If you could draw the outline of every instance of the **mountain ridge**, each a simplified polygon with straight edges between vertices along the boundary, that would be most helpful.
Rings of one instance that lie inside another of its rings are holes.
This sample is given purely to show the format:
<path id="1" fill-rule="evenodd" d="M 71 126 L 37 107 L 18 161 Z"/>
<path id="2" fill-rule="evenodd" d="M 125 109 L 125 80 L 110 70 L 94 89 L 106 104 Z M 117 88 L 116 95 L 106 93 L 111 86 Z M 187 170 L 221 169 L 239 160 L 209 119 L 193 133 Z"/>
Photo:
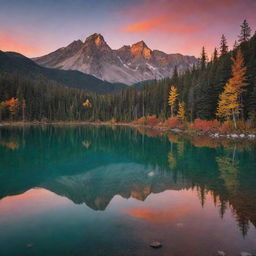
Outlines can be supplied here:
<path id="1" fill-rule="evenodd" d="M 60 48 L 53 52 L 40 57 L 33 58 L 34 61 L 40 65 L 50 68 L 54 68 L 68 70 L 77 70 L 94 76 L 102 80 L 114 83 L 118 82 L 130 85 L 146 80 L 161 79 L 172 76 L 175 66 L 180 73 L 181 73 L 190 68 L 197 63 L 197 59 L 193 56 L 187 56 L 180 54 L 168 54 L 158 50 L 151 50 L 143 40 L 140 41 L 131 45 L 125 45 L 118 49 L 111 49 L 101 34 L 95 33 L 86 38 L 84 42 L 77 40 L 65 47 Z"/>
<path id="2" fill-rule="evenodd" d="M 56 82 L 59 84 L 67 87 L 83 89 L 89 92 L 102 94 L 116 92 L 128 86 L 121 84 L 115 84 L 103 81 L 91 75 L 85 74 L 81 72 L 74 70 L 62 70 L 50 68 L 43 67 L 39 65 L 32 60 L 19 53 L 13 52 L 6 52 L 0 51 L 0 72 L 13 73 L 17 73 L 28 78 L 37 79 L 42 76 L 50 81 Z"/>

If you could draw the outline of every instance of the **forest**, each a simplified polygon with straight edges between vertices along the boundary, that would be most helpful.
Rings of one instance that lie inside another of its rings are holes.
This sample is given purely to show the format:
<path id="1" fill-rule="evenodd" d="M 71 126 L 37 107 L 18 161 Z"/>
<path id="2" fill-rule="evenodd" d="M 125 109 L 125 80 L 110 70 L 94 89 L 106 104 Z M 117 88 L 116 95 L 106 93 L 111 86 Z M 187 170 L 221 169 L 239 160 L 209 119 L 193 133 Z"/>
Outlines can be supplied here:
<path id="1" fill-rule="evenodd" d="M 138 123 L 169 123 L 172 127 L 186 122 L 190 123 L 194 121 L 204 120 L 211 121 L 213 125 L 215 119 L 218 123 L 229 122 L 236 128 L 240 123 L 247 124 L 251 127 L 255 127 L 256 117 L 256 34 L 253 35 L 249 25 L 245 19 L 241 26 L 241 30 L 237 40 L 232 47 L 228 46 L 225 35 L 221 36 L 220 45 L 209 55 L 203 46 L 201 56 L 198 63 L 182 74 L 176 68 L 171 78 L 145 82 L 140 88 L 133 86 L 119 92 L 102 95 L 88 92 L 82 89 L 70 88 L 42 76 L 32 78 L 17 72 L 0 72 L 0 121 L 41 121 L 45 122 L 58 121 L 96 121 L 129 122 L 137 120 Z"/>

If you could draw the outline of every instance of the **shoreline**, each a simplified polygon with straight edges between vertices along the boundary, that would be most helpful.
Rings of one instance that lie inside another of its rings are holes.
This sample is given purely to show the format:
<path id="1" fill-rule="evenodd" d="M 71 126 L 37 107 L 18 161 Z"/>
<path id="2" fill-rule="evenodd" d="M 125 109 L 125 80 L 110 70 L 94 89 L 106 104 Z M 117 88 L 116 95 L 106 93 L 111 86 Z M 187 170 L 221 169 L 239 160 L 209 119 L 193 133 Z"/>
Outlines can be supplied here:
<path id="1" fill-rule="evenodd" d="M 154 126 L 138 124 L 121 122 L 118 123 L 102 122 L 76 121 L 59 121 L 47 122 L 31 121 L 27 122 L 17 121 L 10 121 L 8 122 L 0 122 L 0 127 L 8 127 L 31 126 L 48 126 L 46 125 L 61 126 L 63 125 L 66 126 L 119 126 L 135 128 L 138 128 L 154 130 L 162 132 L 181 134 L 186 134 L 192 136 L 207 136 L 210 138 L 220 139 L 224 139 L 255 140 L 256 138 L 256 131 L 248 132 L 240 132 L 240 131 L 224 134 L 216 132 L 208 132 L 189 130 L 184 130 L 177 128 L 170 128 L 162 126 Z"/>

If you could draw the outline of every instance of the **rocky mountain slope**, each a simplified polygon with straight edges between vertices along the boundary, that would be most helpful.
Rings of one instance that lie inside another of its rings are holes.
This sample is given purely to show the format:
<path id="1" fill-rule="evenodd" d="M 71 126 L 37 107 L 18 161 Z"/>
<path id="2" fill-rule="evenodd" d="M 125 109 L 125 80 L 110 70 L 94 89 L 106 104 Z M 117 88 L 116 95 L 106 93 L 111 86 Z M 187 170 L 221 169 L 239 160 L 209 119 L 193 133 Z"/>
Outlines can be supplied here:
<path id="1" fill-rule="evenodd" d="M 180 54 L 169 54 L 156 50 L 149 49 L 146 44 L 142 41 L 136 43 L 131 46 L 124 46 L 117 50 L 112 50 L 105 41 L 102 35 L 98 34 L 94 34 L 90 36 L 83 43 L 81 40 L 75 41 L 66 47 L 61 48 L 51 53 L 41 57 L 33 58 L 40 65 L 50 68 L 54 68 L 68 70 L 77 70 L 94 76 L 105 81 L 123 83 L 130 85 L 145 80 L 159 79 L 171 76 L 176 65 L 179 72 L 181 72 L 193 66 L 198 60 L 192 56 L 184 56 Z"/>
<path id="2" fill-rule="evenodd" d="M 39 65 L 30 59 L 18 53 L 12 52 L 4 52 L 0 51 L 0 73 L 9 73 L 20 74 L 24 77 L 31 79 L 39 80 L 43 78 L 47 80 L 56 82 L 61 85 L 69 87 L 77 88 L 85 90 L 89 92 L 100 93 L 100 94 L 111 93 L 119 91 L 127 87 L 126 85 L 122 84 L 116 84 L 103 81 L 93 76 L 85 74 L 81 72 L 73 70 L 62 70 L 54 69 L 43 67 Z"/>

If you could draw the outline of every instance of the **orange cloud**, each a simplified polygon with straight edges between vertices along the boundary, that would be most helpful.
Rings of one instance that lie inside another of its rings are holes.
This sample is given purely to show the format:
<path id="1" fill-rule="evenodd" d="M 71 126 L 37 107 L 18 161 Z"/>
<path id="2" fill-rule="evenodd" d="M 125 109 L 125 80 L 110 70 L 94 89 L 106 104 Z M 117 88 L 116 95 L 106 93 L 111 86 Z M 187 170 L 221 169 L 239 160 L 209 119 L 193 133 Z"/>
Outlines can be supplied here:
<path id="1" fill-rule="evenodd" d="M 40 53 L 40 49 L 34 46 L 32 46 L 22 42 L 23 41 L 19 36 L 15 37 L 5 32 L 0 32 L 0 50 L 5 51 L 13 51 L 21 53 L 25 55 L 35 55 L 39 53 Z"/>
<path id="2" fill-rule="evenodd" d="M 157 27 L 160 26 L 166 22 L 166 19 L 162 18 L 154 18 L 156 19 L 146 20 L 148 21 L 134 23 L 130 25 L 123 28 L 124 31 L 129 32 L 149 32 L 153 30 Z"/>
<path id="3" fill-rule="evenodd" d="M 158 31 L 171 33 L 176 34 L 187 34 L 195 32 L 199 30 L 202 26 L 202 25 L 183 24 L 177 23 L 176 23 L 170 19 L 164 18 L 155 18 L 142 22 L 138 22 L 124 27 L 122 30 L 126 32 L 134 32 L 147 33 L 153 31 Z M 176 25 L 171 25 L 174 24 Z"/>

